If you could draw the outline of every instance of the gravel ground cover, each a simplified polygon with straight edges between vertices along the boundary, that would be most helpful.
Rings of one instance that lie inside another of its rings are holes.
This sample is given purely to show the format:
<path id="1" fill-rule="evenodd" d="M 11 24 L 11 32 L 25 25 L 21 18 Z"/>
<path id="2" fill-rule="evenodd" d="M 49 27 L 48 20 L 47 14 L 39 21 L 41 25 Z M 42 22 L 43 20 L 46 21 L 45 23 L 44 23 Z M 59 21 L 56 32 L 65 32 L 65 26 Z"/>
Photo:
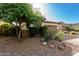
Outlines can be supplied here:
<path id="1" fill-rule="evenodd" d="M 68 43 L 67 45 L 69 46 L 63 50 L 59 50 L 57 47 L 53 48 L 48 47 L 48 45 L 45 46 L 43 45 L 42 44 L 40 41 L 41 38 L 40 37 L 26 38 L 21 38 L 21 41 L 17 41 L 16 37 L 8 37 L 0 36 L 0 55 L 3 56 L 70 56 L 77 52 L 79 52 L 79 46 L 76 46 Z M 56 45 L 54 44 L 56 44 L 55 41 L 51 40 L 47 43 L 50 44 Z"/>

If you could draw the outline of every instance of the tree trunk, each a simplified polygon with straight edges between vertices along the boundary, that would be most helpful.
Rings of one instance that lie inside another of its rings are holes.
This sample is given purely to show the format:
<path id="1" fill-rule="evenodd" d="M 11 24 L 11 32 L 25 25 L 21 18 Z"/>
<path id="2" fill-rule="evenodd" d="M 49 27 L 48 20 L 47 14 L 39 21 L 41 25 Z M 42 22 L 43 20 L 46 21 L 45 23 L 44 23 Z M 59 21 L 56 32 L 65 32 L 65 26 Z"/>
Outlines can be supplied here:
<path id="1" fill-rule="evenodd" d="M 17 39 L 20 40 L 21 34 L 21 30 L 20 26 L 17 26 L 16 29 Z"/>
<path id="2" fill-rule="evenodd" d="M 21 31 L 20 29 L 18 36 L 18 40 L 22 39 L 21 38 Z"/>

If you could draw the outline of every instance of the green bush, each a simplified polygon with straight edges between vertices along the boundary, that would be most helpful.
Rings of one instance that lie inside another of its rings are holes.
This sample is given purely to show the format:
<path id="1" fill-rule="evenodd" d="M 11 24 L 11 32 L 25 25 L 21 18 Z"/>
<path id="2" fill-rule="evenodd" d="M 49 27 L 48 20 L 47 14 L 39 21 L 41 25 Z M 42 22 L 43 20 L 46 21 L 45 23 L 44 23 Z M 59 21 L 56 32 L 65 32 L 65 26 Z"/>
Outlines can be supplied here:
<path id="1" fill-rule="evenodd" d="M 35 36 L 38 32 L 38 28 L 34 27 L 29 27 L 29 33 L 30 37 L 31 37 Z"/>
<path id="2" fill-rule="evenodd" d="M 74 26 L 73 30 L 77 32 L 79 31 L 79 28 L 75 28 Z"/>
<path id="3" fill-rule="evenodd" d="M 67 31 L 79 31 L 79 26 L 69 26 L 65 28 Z"/>
<path id="4" fill-rule="evenodd" d="M 1 32 L 0 30 L 0 35 L 9 36 L 16 36 L 16 32 L 15 28 L 10 25 L 11 24 L 5 23 L 1 25 L 0 28 Z"/>
<path id="5" fill-rule="evenodd" d="M 66 29 L 65 30 L 69 32 L 73 30 L 73 28 L 69 26 L 68 26 L 64 28 Z"/>
<path id="6" fill-rule="evenodd" d="M 50 33 L 52 33 L 52 39 L 55 39 L 57 31 L 54 30 Z"/>
<path id="7" fill-rule="evenodd" d="M 45 42 L 46 40 L 46 42 L 49 41 L 52 37 L 52 32 L 51 31 L 47 31 L 44 35 L 43 37 Z"/>
<path id="8" fill-rule="evenodd" d="M 11 25 L 7 23 L 5 23 L 1 25 L 1 30 L 4 31 L 9 30 L 11 27 Z"/>
<path id="9" fill-rule="evenodd" d="M 64 37 L 64 32 L 62 31 L 57 31 L 55 37 L 56 40 L 62 41 Z"/>
<path id="10" fill-rule="evenodd" d="M 44 27 L 40 27 L 39 29 L 39 33 L 42 38 L 46 33 L 48 29 L 45 25 Z"/>
<path id="11" fill-rule="evenodd" d="M 44 27 L 28 27 L 29 29 L 29 33 L 30 37 L 32 37 L 36 35 L 36 34 L 40 34 L 41 38 L 42 37 L 46 34 L 47 30 L 47 27 L 46 26 Z"/>
<path id="12" fill-rule="evenodd" d="M 50 39 L 54 39 L 60 41 L 62 41 L 64 37 L 64 32 L 62 31 L 47 31 L 43 37 L 44 39 L 44 41 L 49 41 Z"/>
<path id="13" fill-rule="evenodd" d="M 9 35 L 12 36 L 17 36 L 16 29 L 14 28 L 10 28 L 8 31 Z"/>
<path id="14" fill-rule="evenodd" d="M 9 35 L 8 30 L 10 29 L 11 25 L 8 23 L 3 23 L 5 24 L 1 24 L 0 27 L 0 35 L 4 35 L 8 36 Z"/>

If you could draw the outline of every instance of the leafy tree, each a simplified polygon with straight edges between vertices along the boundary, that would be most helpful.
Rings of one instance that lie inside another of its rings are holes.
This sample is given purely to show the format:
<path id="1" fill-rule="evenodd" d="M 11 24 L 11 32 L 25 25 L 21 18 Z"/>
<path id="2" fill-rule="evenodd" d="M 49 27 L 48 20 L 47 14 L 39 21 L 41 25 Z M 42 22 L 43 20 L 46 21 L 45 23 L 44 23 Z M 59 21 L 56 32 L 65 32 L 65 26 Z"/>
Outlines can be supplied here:
<path id="1" fill-rule="evenodd" d="M 0 20 L 1 20 L 11 23 L 9 24 L 14 24 L 14 26 L 15 26 L 18 38 L 18 40 L 20 40 L 21 28 L 21 23 L 24 22 L 28 22 L 26 23 L 28 27 L 30 24 L 34 24 L 36 27 L 37 25 L 37 24 L 41 24 L 41 23 L 44 18 L 38 10 L 35 11 L 32 7 L 32 5 L 27 3 L 26 4 L 24 3 L 6 3 L 4 4 L 0 4 Z M 35 24 L 35 23 L 36 23 L 36 24 Z"/>
<path id="2" fill-rule="evenodd" d="M 44 15 L 43 17 L 41 13 L 38 9 L 34 9 L 33 13 L 34 12 L 33 14 L 29 19 L 30 24 L 33 24 L 35 26 L 33 27 L 38 27 L 42 26 L 42 21 L 46 20 L 45 19 Z"/>

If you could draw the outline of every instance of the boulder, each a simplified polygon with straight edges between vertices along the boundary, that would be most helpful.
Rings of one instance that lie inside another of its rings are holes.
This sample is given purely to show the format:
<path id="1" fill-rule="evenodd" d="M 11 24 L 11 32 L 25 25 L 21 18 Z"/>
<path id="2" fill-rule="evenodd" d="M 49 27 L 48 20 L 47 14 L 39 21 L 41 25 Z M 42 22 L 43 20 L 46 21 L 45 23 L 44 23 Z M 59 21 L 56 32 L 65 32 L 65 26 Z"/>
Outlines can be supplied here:
<path id="1" fill-rule="evenodd" d="M 68 47 L 66 43 L 63 43 L 63 45 L 66 49 Z"/>
<path id="2" fill-rule="evenodd" d="M 59 51 L 60 50 L 64 50 L 66 48 L 63 46 L 58 46 Z"/>
<path id="3" fill-rule="evenodd" d="M 47 42 L 42 42 L 43 45 L 47 45 Z"/>
<path id="4" fill-rule="evenodd" d="M 53 48 L 55 48 L 55 45 L 51 44 L 48 44 L 48 47 Z"/>

